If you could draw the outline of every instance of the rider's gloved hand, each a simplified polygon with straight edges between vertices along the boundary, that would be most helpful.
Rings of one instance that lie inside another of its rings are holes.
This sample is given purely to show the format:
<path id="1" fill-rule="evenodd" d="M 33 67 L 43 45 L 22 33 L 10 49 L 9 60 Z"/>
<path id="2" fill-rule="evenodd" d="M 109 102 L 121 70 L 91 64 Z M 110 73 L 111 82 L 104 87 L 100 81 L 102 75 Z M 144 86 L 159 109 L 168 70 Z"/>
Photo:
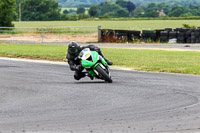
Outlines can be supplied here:
<path id="1" fill-rule="evenodd" d="M 74 65 L 70 65 L 70 69 L 73 71 L 77 70 L 76 69 L 76 66 Z"/>
<path id="2" fill-rule="evenodd" d="M 81 65 L 77 65 L 76 68 L 76 70 L 81 70 L 82 66 Z"/>
<path id="3" fill-rule="evenodd" d="M 113 65 L 113 62 L 107 60 L 107 64 L 109 65 Z"/>

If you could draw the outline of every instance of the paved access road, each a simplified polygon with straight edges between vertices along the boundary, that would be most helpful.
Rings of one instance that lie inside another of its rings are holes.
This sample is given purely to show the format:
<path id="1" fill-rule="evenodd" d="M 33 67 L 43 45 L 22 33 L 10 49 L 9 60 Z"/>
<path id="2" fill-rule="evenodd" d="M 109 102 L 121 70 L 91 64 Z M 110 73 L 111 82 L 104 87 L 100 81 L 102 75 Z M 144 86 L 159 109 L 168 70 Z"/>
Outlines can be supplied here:
<path id="1" fill-rule="evenodd" d="M 99 80 L 90 81 L 88 77 L 78 82 L 72 78 L 73 72 L 70 71 L 67 65 L 63 64 L 54 64 L 29 62 L 0 59 L 0 133 L 19 133 L 23 132 L 30 133 L 162 133 L 200 133 L 200 106 L 199 102 L 200 96 L 200 76 L 177 74 L 143 72 L 112 70 L 112 74 L 114 82 L 111 84 L 105 83 Z"/>
<path id="2" fill-rule="evenodd" d="M 106 48 L 119 48 L 136 49 L 154 49 L 171 50 L 186 50 L 191 51 L 189 50 L 196 51 L 200 51 L 200 45 L 199 43 L 187 44 L 178 44 L 180 43 L 172 44 L 168 44 L 170 43 L 165 44 L 161 44 L 157 43 L 153 44 L 140 44 L 124 43 L 93 43 L 93 45 L 95 45 L 99 47 Z M 15 42 L 9 42 L 9 41 L 6 43 L 25 44 L 39 44 L 56 45 L 62 45 L 66 46 L 70 43 L 62 42 L 54 42 L 56 43 L 51 42 L 39 43 L 19 41 L 16 40 Z M 80 45 L 85 46 L 89 45 L 91 44 L 85 43 L 79 43 Z"/>

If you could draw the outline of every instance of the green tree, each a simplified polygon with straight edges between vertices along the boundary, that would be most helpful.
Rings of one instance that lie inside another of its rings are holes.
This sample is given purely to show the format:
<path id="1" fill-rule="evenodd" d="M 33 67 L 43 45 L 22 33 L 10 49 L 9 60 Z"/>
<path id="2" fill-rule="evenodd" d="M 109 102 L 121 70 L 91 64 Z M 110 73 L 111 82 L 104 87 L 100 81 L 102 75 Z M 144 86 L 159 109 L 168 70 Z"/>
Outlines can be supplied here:
<path id="1" fill-rule="evenodd" d="M 200 16 L 200 6 L 196 5 L 190 5 L 189 7 L 189 11 L 187 11 L 193 15 L 190 16 Z"/>
<path id="2" fill-rule="evenodd" d="M 187 12 L 187 8 L 176 4 L 175 3 L 172 7 L 172 9 L 169 13 L 168 16 L 171 17 L 180 17 L 181 15 L 186 13 Z"/>
<path id="3" fill-rule="evenodd" d="M 144 17 L 158 17 L 159 15 L 157 5 L 155 3 L 151 3 L 145 8 L 145 12 Z"/>
<path id="4" fill-rule="evenodd" d="M 13 15 L 17 12 L 15 11 L 16 9 L 16 1 L 14 0 L 0 0 L 0 11 L 1 9 L 0 14 L 0 26 L 3 27 L 14 27 L 14 24 L 12 24 L 13 19 Z"/>
<path id="5" fill-rule="evenodd" d="M 110 2 L 105 2 L 99 5 L 99 13 L 98 11 L 97 16 L 102 16 L 106 14 L 107 14 L 111 17 L 127 17 L 127 15 L 129 15 L 128 11 L 125 9 L 116 4 L 114 4 Z"/>
<path id="6" fill-rule="evenodd" d="M 190 12 L 186 12 L 188 13 L 181 14 L 180 18 L 181 17 L 186 17 L 195 16 Z"/>
<path id="7" fill-rule="evenodd" d="M 133 9 L 134 11 L 136 7 L 135 4 L 134 4 L 130 1 L 121 0 L 117 0 L 116 3 L 118 5 L 123 8 L 127 9 L 131 17 L 133 13 Z"/>
<path id="8" fill-rule="evenodd" d="M 121 8 L 117 10 L 113 16 L 116 17 L 129 17 L 129 12 L 123 8 Z"/>
<path id="9" fill-rule="evenodd" d="M 98 6 L 94 5 L 89 8 L 89 13 L 91 17 L 95 17 L 98 12 Z"/>
<path id="10" fill-rule="evenodd" d="M 63 12 L 63 14 L 68 14 L 69 12 L 66 8 Z"/>
<path id="11" fill-rule="evenodd" d="M 167 14 L 168 14 L 170 10 L 170 9 L 169 5 L 166 5 L 163 1 L 162 3 L 158 3 L 157 6 L 157 10 L 161 11 L 162 9 L 166 15 Z"/>
<path id="12" fill-rule="evenodd" d="M 69 12 L 70 15 L 76 15 L 76 10 L 74 9 L 70 9 Z"/>
<path id="13" fill-rule="evenodd" d="M 179 17 L 183 14 L 183 10 L 180 8 L 178 8 L 172 11 L 167 15 L 170 17 Z"/>
<path id="14" fill-rule="evenodd" d="M 22 20 L 27 21 L 47 21 L 56 20 L 60 20 L 61 16 L 60 10 L 61 12 L 61 10 L 58 5 L 58 1 L 57 3 L 55 0 L 24 0 L 22 3 Z"/>
<path id="15" fill-rule="evenodd" d="M 140 17 L 143 17 L 144 15 L 144 11 L 142 7 L 141 6 L 137 7 L 134 11 L 134 17 L 138 17 L 136 18 Z"/>
<path id="16" fill-rule="evenodd" d="M 136 8 L 135 4 L 133 4 L 130 0 L 129 2 L 128 0 L 127 5 L 126 7 L 132 17 L 132 13 Z"/>
<path id="17" fill-rule="evenodd" d="M 123 8 L 126 8 L 127 6 L 127 1 L 123 0 L 117 0 L 116 3 L 117 4 Z"/>
<path id="18" fill-rule="evenodd" d="M 78 7 L 76 13 L 79 14 L 84 14 L 85 12 L 85 8 L 83 7 Z"/>

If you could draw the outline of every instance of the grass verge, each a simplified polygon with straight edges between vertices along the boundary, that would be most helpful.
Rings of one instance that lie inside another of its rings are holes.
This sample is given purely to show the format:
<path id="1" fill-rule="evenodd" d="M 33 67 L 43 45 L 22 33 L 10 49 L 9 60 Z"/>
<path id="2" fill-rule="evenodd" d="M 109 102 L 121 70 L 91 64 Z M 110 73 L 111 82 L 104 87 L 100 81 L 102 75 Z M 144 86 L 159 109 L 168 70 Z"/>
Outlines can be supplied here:
<path id="1" fill-rule="evenodd" d="M 199 26 L 200 20 L 159 20 L 122 20 L 118 21 L 106 20 L 107 21 L 101 20 L 97 20 L 99 21 L 31 21 L 13 22 L 15 25 L 15 27 L 55 27 L 59 27 L 78 26 L 101 26 L 103 30 L 104 29 L 105 29 L 132 30 L 152 30 L 156 29 L 173 28 L 183 27 L 183 24 L 187 24 L 192 25 Z"/>
<path id="2" fill-rule="evenodd" d="M 200 74 L 200 52 L 188 51 L 177 51 L 155 50 L 127 49 L 113 48 L 101 48 L 105 56 L 109 59 L 113 61 L 115 66 L 129 68 L 133 70 L 149 71 L 164 72 L 180 73 L 191 74 Z M 40 59 L 55 60 L 64 61 L 66 56 L 67 48 L 66 46 L 49 45 L 45 45 L 15 44 L 0 44 L 0 56 L 12 57 L 31 58 L 36 59 Z"/>

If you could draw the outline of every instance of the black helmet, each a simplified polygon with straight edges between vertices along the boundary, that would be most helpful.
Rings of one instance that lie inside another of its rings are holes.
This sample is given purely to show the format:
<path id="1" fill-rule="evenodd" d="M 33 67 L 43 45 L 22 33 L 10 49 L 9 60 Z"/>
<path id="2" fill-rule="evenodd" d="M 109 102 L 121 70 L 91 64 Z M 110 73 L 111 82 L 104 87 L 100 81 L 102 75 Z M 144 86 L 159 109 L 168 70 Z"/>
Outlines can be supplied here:
<path id="1" fill-rule="evenodd" d="M 70 42 L 68 46 L 68 51 L 73 54 L 75 54 L 79 51 L 78 50 L 79 45 L 75 42 Z"/>

